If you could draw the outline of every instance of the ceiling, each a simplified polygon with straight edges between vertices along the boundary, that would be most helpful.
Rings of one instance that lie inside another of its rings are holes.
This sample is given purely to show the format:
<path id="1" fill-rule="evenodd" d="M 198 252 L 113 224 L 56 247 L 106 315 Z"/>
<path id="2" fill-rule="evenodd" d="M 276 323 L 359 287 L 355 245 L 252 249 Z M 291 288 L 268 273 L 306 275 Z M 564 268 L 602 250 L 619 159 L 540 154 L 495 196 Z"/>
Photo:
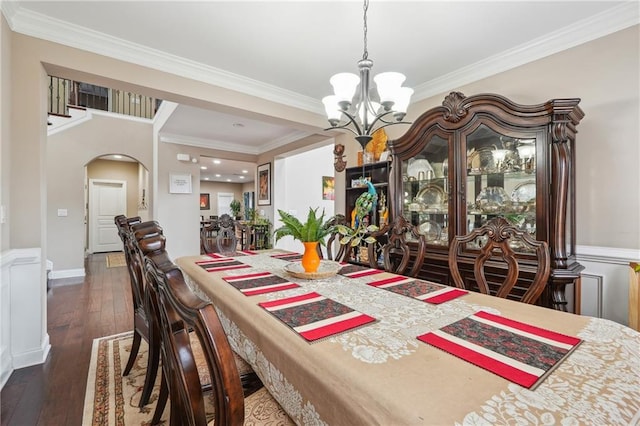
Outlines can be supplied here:
<path id="1" fill-rule="evenodd" d="M 356 64 L 363 54 L 362 1 L 350 1 L 11 1 L 3 0 L 0 5 L 13 31 L 174 73 L 179 73 L 218 85 L 323 115 L 320 98 L 331 93 L 330 76 L 338 72 L 357 72 Z M 371 1 L 368 13 L 368 53 L 374 63 L 373 74 L 384 71 L 399 71 L 408 76 L 405 85 L 415 89 L 413 102 L 438 94 L 639 23 L 638 2 L 594 1 Z M 256 155 L 307 136 L 298 130 L 274 123 L 268 123 L 180 104 L 161 131 L 161 140 Z"/>

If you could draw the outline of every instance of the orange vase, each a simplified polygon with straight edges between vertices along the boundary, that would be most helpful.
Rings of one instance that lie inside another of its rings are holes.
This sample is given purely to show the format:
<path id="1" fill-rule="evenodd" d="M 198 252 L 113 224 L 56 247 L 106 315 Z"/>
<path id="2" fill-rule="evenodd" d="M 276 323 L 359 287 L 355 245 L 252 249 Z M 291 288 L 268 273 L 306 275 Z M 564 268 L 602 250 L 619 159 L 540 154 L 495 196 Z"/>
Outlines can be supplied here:
<path id="1" fill-rule="evenodd" d="M 306 273 L 310 273 L 317 272 L 318 268 L 320 264 L 320 258 L 317 249 L 318 242 L 303 242 L 305 249 L 301 261 L 303 267 Z"/>

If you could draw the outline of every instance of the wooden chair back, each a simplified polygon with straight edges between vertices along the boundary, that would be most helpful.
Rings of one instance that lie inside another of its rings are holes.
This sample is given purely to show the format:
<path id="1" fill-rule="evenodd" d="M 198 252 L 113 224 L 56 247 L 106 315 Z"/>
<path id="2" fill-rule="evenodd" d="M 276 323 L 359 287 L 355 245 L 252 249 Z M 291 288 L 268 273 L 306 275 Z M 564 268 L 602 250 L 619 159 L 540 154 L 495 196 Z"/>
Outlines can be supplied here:
<path id="1" fill-rule="evenodd" d="M 162 256 L 157 254 L 147 257 L 145 267 L 150 286 L 154 288 L 158 295 L 158 311 L 161 324 L 162 339 L 163 373 L 165 377 L 171 403 L 170 425 L 208 425 L 205 413 L 205 398 L 189 336 L 190 329 L 194 331 L 205 357 L 212 383 L 212 395 L 214 402 L 215 417 L 212 424 L 227 425 L 242 425 L 244 421 L 244 398 L 242 386 L 230 345 L 217 315 L 212 305 L 196 296 L 187 285 L 179 268 L 163 264 Z"/>
<path id="2" fill-rule="evenodd" d="M 219 227 L 217 220 L 212 220 L 211 223 L 205 225 L 201 227 L 200 237 L 201 249 L 201 254 L 212 253 L 216 250 L 215 240 Z"/>
<path id="3" fill-rule="evenodd" d="M 390 223 L 386 225 L 378 231 L 370 234 L 377 239 L 387 240 L 382 245 L 381 252 L 383 260 L 383 267 L 386 271 L 394 273 L 413 277 L 417 276 L 422 266 L 426 252 L 426 241 L 424 236 L 418 232 L 417 228 L 400 215 L 394 218 Z M 370 266 L 373 268 L 379 267 L 376 247 L 379 242 L 368 244 L 368 257 Z M 414 241 L 417 245 L 417 249 L 413 254 L 408 241 Z M 413 264 L 410 263 L 413 256 Z"/>
<path id="4" fill-rule="evenodd" d="M 127 218 L 121 215 L 114 218 L 118 231 L 123 242 L 126 264 L 129 273 L 133 305 L 133 315 L 134 319 L 133 328 L 134 334 L 132 346 L 127 363 L 123 371 L 123 375 L 127 376 L 135 363 L 139 351 L 141 340 L 147 341 L 149 346 L 145 379 L 139 402 L 140 408 L 149 402 L 157 374 L 159 363 L 159 353 L 160 349 L 157 336 L 158 332 L 153 329 L 158 325 L 153 321 L 154 314 L 150 312 L 146 290 L 146 286 L 143 273 L 143 256 L 140 252 L 139 243 L 141 239 L 153 237 L 161 238 L 163 242 L 155 244 L 160 248 L 164 249 L 164 237 L 162 237 L 162 229 L 156 221 L 141 222 L 140 217 Z"/>
<path id="5" fill-rule="evenodd" d="M 226 255 L 230 255 L 236 252 L 238 242 L 236 234 L 236 225 L 234 220 L 229 214 L 223 214 L 219 216 L 218 224 L 219 228 L 215 240 L 215 252 Z"/>
<path id="6" fill-rule="evenodd" d="M 332 260 L 340 262 L 348 260 L 352 249 L 349 244 L 340 244 L 340 240 L 344 236 L 336 230 L 330 233 L 326 243 L 327 260 Z M 328 225 L 333 226 L 340 225 L 349 226 L 345 216 L 341 214 L 336 214 L 328 223 Z M 324 257 L 319 244 L 318 247 L 318 252 L 322 259 Z M 333 252 L 335 247 L 338 247 L 334 256 Z"/>
<path id="7" fill-rule="evenodd" d="M 525 303 L 532 304 L 536 302 L 544 290 L 550 273 L 550 256 L 547 243 L 543 241 L 537 241 L 502 217 L 497 217 L 464 236 L 458 236 L 452 241 L 449 253 L 449 266 L 452 278 L 457 287 L 473 290 L 472 285 L 464 280 L 461 274 L 459 266 L 464 257 L 473 263 L 473 275 L 478 289 L 481 293 L 492 294 L 485 271 L 488 268 L 507 268 L 507 274 L 503 281 L 494 292 L 497 297 L 516 299 Z M 536 263 L 528 262 L 530 268 L 535 274 L 532 283 L 524 292 L 520 289 L 515 292 L 521 270 L 525 262 L 523 255 L 517 255 L 513 247 L 518 247 L 518 252 L 534 254 Z M 480 245 L 478 254 L 470 258 L 470 250 L 466 250 L 463 256 L 463 250 L 473 244 L 477 244 L 480 240 Z"/>

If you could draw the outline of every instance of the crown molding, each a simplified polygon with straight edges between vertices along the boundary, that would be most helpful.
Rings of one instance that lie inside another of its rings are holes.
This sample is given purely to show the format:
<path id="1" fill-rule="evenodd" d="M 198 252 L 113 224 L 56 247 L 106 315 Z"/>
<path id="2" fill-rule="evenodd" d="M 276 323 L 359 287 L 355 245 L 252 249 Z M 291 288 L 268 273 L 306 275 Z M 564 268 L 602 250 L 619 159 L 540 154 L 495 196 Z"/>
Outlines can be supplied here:
<path id="1" fill-rule="evenodd" d="M 143 66 L 178 75 L 231 90 L 323 115 L 324 111 L 320 100 L 219 69 L 107 35 L 90 29 L 56 19 L 16 6 L 16 2 L 0 2 L 1 7 L 12 31 Z M 639 2 L 629 1 L 591 17 L 567 26 L 549 34 L 424 83 L 414 88 L 413 103 L 545 57 L 621 30 L 640 23 Z"/>
<path id="2" fill-rule="evenodd" d="M 300 131 L 296 131 L 272 141 L 259 147 L 251 147 L 223 141 L 203 138 L 190 137 L 176 134 L 166 133 L 160 133 L 159 138 L 161 142 L 180 144 L 209 149 L 213 149 L 253 155 L 259 155 L 269 151 L 299 140 L 310 135 L 311 133 Z"/>
<path id="3" fill-rule="evenodd" d="M 630 1 L 575 23 L 516 47 L 492 56 L 417 86 L 412 101 L 416 102 L 454 89 L 537 60 L 624 29 L 640 23 L 640 8 L 637 1 Z"/>
<path id="4" fill-rule="evenodd" d="M 260 154 L 276 149 L 304 138 L 313 134 L 308 132 L 302 131 L 295 131 L 290 133 L 279 138 L 275 139 L 268 143 L 262 146 L 262 148 L 259 153 Z"/>
<path id="5" fill-rule="evenodd" d="M 160 133 L 159 138 L 160 142 L 178 144 L 192 146 L 202 148 L 219 150 L 245 154 L 258 155 L 260 154 L 260 150 L 256 148 L 245 146 L 223 141 L 210 139 L 191 137 L 176 134 L 164 133 Z"/>
<path id="6" fill-rule="evenodd" d="M 11 29 L 16 32 L 105 56 L 210 84 L 311 112 L 323 114 L 322 104 L 319 100 L 285 89 L 271 85 L 217 68 L 183 58 L 121 39 L 96 31 L 22 8 L 7 6 L 3 2 L 2 7 Z"/>

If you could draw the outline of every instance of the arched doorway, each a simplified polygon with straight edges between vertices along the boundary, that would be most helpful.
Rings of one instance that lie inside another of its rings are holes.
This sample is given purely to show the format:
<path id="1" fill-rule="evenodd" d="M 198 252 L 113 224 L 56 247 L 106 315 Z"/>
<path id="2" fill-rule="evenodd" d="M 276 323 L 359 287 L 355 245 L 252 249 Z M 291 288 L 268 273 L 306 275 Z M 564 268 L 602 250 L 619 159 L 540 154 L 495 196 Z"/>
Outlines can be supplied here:
<path id="1" fill-rule="evenodd" d="M 118 236 L 113 219 L 117 214 L 123 214 L 129 217 L 140 216 L 143 221 L 149 218 L 149 174 L 147 169 L 136 159 L 123 154 L 111 154 L 96 158 L 85 165 L 85 223 L 86 227 L 85 240 L 85 252 L 90 253 L 116 251 L 122 250 L 122 244 Z"/>

